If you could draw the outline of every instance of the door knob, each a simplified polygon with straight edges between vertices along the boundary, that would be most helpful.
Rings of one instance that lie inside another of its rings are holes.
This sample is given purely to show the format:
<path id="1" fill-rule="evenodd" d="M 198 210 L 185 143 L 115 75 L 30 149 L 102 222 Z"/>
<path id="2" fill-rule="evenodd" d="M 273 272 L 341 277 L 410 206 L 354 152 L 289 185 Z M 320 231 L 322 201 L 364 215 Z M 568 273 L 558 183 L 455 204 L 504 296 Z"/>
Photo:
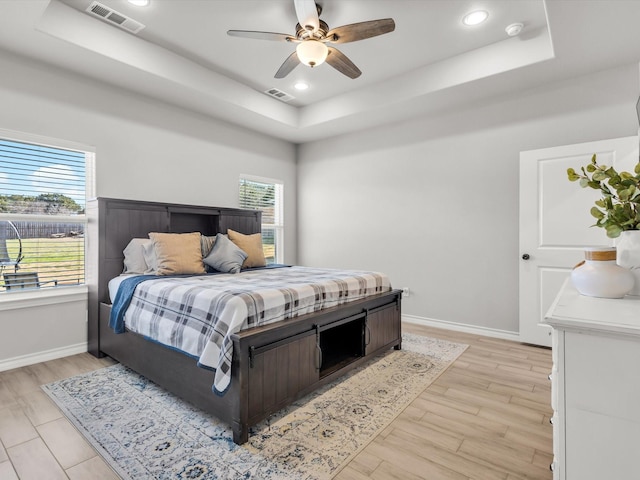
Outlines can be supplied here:
<path id="1" fill-rule="evenodd" d="M 530 255 L 526 253 L 522 255 L 522 259 L 524 260 L 528 260 L 530 259 Z"/>

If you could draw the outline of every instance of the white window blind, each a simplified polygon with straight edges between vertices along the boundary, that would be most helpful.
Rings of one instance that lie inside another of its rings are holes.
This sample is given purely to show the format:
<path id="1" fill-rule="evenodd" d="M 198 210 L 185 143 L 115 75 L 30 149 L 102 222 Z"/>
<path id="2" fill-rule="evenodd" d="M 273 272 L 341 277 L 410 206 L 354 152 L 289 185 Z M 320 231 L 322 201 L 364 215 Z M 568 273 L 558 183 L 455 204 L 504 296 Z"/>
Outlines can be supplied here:
<path id="1" fill-rule="evenodd" d="M 93 154 L 89 152 L 0 138 L 0 272 L 0 293 L 40 288 L 82 284 L 85 280 L 84 260 L 85 201 L 87 193 L 87 178 L 91 178 Z"/>
<path id="2" fill-rule="evenodd" d="M 265 255 L 268 264 L 283 262 L 283 240 L 284 234 L 283 211 L 283 183 L 279 181 L 242 176 L 240 180 L 239 201 L 240 208 L 257 209 L 262 211 L 262 238 Z"/>

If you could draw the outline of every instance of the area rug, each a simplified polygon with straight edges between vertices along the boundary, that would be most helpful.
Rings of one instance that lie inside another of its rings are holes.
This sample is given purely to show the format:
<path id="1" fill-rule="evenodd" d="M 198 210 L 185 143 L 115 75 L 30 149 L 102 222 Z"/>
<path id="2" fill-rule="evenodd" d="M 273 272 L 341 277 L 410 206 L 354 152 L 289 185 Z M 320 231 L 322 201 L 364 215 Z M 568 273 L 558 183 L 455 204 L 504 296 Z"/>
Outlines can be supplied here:
<path id="1" fill-rule="evenodd" d="M 50 384 L 42 387 L 69 419 L 123 479 L 214 479 L 315 480 L 332 478 L 383 429 L 396 417 L 466 349 L 466 345 L 404 333 L 401 351 L 392 350 L 294 403 L 251 429 L 249 442 L 241 447 L 233 443 L 230 429 L 215 418 L 185 403 L 138 374 L 119 364 Z"/>

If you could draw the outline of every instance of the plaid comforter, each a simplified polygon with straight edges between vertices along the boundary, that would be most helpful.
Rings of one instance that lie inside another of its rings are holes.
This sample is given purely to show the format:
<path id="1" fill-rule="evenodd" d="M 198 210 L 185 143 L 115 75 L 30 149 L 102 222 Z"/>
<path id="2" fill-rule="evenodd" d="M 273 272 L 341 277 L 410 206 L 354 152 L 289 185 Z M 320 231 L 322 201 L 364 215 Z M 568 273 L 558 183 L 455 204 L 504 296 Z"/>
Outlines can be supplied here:
<path id="1" fill-rule="evenodd" d="M 239 274 L 205 275 L 186 277 L 156 277 L 140 283 L 134 288 L 128 307 L 124 313 L 124 323 L 127 329 L 198 358 L 198 365 L 216 370 L 212 390 L 221 396 L 230 385 L 233 348 L 231 335 L 242 329 L 266 324 L 316 311 L 392 289 L 388 277 L 381 273 L 310 268 L 296 266 L 243 272 Z"/>

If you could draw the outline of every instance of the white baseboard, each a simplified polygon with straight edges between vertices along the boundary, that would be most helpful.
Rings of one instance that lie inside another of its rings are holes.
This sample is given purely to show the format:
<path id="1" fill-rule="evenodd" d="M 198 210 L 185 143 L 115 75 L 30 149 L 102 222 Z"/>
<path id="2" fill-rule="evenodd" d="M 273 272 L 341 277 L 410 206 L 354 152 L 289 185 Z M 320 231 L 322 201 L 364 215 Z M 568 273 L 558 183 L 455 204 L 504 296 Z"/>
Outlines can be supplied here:
<path id="1" fill-rule="evenodd" d="M 77 354 L 87 352 L 87 342 L 82 342 L 82 343 L 54 349 L 2 360 L 0 360 L 0 371 L 3 371 L 26 366 L 55 359 Z"/>
<path id="2" fill-rule="evenodd" d="M 503 339 L 520 342 L 520 338 L 518 333 L 514 332 L 466 324 L 462 324 L 453 322 L 410 315 L 406 315 L 402 314 L 402 321 L 410 323 L 455 331 Z"/>

